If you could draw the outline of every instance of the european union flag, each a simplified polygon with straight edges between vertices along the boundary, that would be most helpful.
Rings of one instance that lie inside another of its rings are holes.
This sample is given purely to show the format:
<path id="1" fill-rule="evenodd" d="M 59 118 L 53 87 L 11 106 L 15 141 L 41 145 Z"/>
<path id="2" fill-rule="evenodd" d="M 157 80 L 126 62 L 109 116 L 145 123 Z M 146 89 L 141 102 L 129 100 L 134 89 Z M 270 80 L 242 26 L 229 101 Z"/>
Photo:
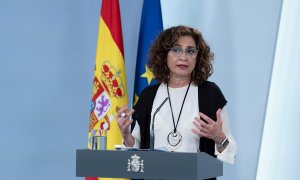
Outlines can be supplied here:
<path id="1" fill-rule="evenodd" d="M 137 56 L 137 60 L 135 76 L 134 95 L 134 101 L 133 106 L 137 103 L 139 96 L 142 90 L 149 85 L 157 83 L 156 82 L 151 72 L 146 65 L 147 63 L 148 51 L 152 42 L 156 39 L 157 35 L 162 31 L 163 27 L 160 0 L 144 0 L 141 20 L 140 27 L 138 46 Z"/>

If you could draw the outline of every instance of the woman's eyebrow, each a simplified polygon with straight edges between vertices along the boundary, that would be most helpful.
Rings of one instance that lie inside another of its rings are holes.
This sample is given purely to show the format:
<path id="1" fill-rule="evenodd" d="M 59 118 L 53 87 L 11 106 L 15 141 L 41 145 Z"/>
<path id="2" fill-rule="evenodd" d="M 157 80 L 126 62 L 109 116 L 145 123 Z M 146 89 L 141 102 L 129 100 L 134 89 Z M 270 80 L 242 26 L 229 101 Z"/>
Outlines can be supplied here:
<path id="1" fill-rule="evenodd" d="M 174 46 L 178 46 L 182 47 L 183 45 L 175 43 Z M 195 47 L 191 45 L 192 46 L 186 46 L 189 48 L 197 48 Z"/>

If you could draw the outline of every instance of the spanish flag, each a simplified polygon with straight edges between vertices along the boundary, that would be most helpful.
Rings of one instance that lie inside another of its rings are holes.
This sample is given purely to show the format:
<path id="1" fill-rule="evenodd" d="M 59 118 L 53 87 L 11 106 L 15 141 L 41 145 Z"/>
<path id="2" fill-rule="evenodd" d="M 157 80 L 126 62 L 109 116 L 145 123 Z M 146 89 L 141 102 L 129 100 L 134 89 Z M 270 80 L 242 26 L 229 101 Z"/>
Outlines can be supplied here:
<path id="1" fill-rule="evenodd" d="M 107 149 L 113 150 L 116 144 L 122 144 L 122 137 L 116 121 L 116 111 L 123 106 L 128 104 L 125 66 L 122 35 L 119 4 L 118 0 L 102 0 L 101 14 L 100 18 L 98 36 L 96 55 L 96 62 L 94 71 L 93 90 L 90 115 L 90 120 L 88 137 L 89 139 L 88 144 L 88 148 L 91 148 L 91 137 L 96 133 L 103 132 L 103 130 L 107 130 Z M 96 179 L 98 178 L 85 178 L 88 180 Z"/>

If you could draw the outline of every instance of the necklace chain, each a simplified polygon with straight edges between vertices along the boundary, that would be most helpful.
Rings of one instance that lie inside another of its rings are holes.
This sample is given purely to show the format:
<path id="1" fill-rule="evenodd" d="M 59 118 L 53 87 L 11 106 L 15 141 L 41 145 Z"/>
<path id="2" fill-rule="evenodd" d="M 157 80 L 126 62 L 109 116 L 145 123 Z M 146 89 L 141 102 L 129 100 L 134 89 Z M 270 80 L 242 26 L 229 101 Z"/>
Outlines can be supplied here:
<path id="1" fill-rule="evenodd" d="M 171 100 L 170 96 L 168 82 L 167 85 L 167 92 L 168 94 L 170 107 L 172 116 L 173 123 L 174 129 L 174 133 L 178 132 L 177 131 L 178 122 L 179 122 L 181 114 L 185 101 L 186 97 L 190 87 L 191 83 L 192 82 L 190 82 L 186 91 L 181 107 L 177 121 L 177 122 L 175 126 L 175 120 L 172 107 Z"/>

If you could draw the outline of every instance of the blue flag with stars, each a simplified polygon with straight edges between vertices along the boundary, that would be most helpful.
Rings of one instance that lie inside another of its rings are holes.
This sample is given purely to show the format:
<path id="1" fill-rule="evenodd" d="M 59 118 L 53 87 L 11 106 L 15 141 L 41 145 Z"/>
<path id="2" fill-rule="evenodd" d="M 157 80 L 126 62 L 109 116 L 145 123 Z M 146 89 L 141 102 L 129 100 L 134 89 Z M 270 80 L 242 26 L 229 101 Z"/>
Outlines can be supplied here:
<path id="1" fill-rule="evenodd" d="M 135 77 L 134 92 L 134 100 L 133 104 L 134 106 L 137 102 L 140 94 L 143 89 L 148 86 L 156 83 L 152 74 L 149 70 L 146 64 L 147 64 L 148 51 L 150 47 L 152 42 L 156 39 L 157 35 L 162 31 L 163 27 L 160 0 L 144 0 L 141 20 L 140 27 L 138 46 L 137 57 Z"/>

